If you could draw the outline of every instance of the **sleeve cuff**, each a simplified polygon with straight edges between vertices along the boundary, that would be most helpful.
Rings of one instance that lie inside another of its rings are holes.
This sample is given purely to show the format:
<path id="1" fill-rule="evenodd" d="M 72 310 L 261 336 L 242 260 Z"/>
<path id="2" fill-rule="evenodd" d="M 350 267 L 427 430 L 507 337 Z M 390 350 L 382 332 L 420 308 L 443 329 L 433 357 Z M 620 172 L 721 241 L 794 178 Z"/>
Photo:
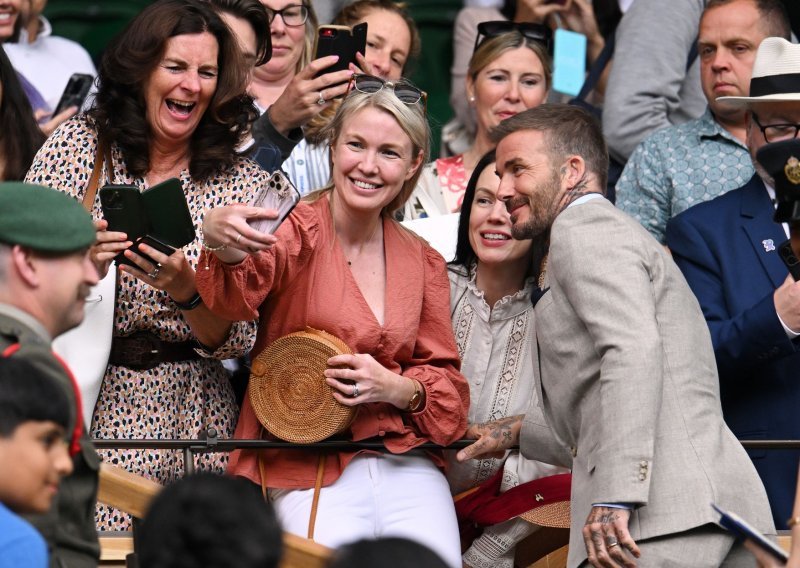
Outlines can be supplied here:
<path id="1" fill-rule="evenodd" d="M 800 337 L 800 333 L 794 331 L 785 324 L 780 316 L 776 311 L 776 315 L 787 336 L 790 340 L 795 338 Z"/>
<path id="2" fill-rule="evenodd" d="M 631 510 L 635 508 L 633 504 L 627 503 L 595 503 L 591 506 L 596 507 L 600 507 L 613 508 Z"/>

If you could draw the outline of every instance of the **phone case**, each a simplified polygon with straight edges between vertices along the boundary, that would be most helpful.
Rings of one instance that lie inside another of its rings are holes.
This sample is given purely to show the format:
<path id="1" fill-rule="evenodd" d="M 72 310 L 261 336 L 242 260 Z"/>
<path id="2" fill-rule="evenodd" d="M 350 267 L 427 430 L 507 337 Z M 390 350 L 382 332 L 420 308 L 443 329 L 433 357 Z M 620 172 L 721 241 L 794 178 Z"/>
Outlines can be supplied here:
<path id="1" fill-rule="evenodd" d="M 314 49 L 315 59 L 330 55 L 338 55 L 339 59 L 336 63 L 320 72 L 317 76 L 324 74 L 348 69 L 350 62 L 357 65 L 356 56 L 358 52 L 364 54 L 366 49 L 367 23 L 361 23 L 352 27 L 337 25 L 323 25 L 318 28 Z"/>
<path id="2" fill-rule="evenodd" d="M 174 248 L 181 248 L 192 242 L 196 235 L 192 219 L 180 180 L 176 178 L 170 178 L 142 192 L 142 198 L 147 215 L 149 228 L 147 234 Z"/>
<path id="3" fill-rule="evenodd" d="M 58 114 L 70 106 L 75 106 L 80 109 L 90 90 L 94 79 L 91 75 L 76 73 L 71 76 L 52 115 Z"/>
<path id="4" fill-rule="evenodd" d="M 148 225 L 141 194 L 137 187 L 126 185 L 117 185 L 109 184 L 99 190 L 100 200 L 104 218 L 108 221 L 108 231 L 118 231 L 126 233 L 129 240 L 135 241 L 148 233 Z"/>
<path id="5" fill-rule="evenodd" d="M 276 231 L 285 218 L 289 215 L 301 198 L 299 192 L 281 170 L 276 170 L 270 177 L 269 181 L 261 189 L 252 202 L 252 206 L 277 210 L 279 214 L 278 219 L 263 219 L 250 222 L 251 226 L 261 232 L 272 234 Z"/>
<path id="6" fill-rule="evenodd" d="M 712 503 L 712 506 L 721 516 L 719 523 L 722 527 L 726 529 L 738 537 L 748 539 L 778 560 L 784 563 L 788 560 L 788 554 L 776 544 L 769 540 L 743 519 L 736 514 L 723 510 Z"/>
<path id="7" fill-rule="evenodd" d="M 136 240 L 132 246 L 127 249 L 134 252 L 153 264 L 157 264 L 157 262 L 147 255 L 139 251 L 140 244 L 145 244 L 167 255 L 171 255 L 176 249 L 166 244 L 151 236 L 145 236 Z M 125 257 L 123 253 L 119 253 L 114 259 L 118 265 L 123 264 L 134 266 L 134 263 Z"/>

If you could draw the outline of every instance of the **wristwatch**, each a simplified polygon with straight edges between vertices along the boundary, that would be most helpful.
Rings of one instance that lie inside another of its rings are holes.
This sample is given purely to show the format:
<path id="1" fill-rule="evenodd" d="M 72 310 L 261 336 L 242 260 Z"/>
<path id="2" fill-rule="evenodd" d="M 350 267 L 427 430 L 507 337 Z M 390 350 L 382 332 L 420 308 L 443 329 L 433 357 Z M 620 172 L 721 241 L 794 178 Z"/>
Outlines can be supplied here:
<path id="1" fill-rule="evenodd" d="M 170 299 L 178 308 L 182 310 L 189 311 L 195 309 L 200 306 L 202 302 L 202 298 L 199 293 L 200 292 L 196 292 L 188 301 L 184 302 L 180 302 L 170 297 Z"/>
<path id="2" fill-rule="evenodd" d="M 412 379 L 414 386 L 414 392 L 409 400 L 409 402 L 406 408 L 406 412 L 414 412 L 418 411 L 420 407 L 423 400 L 422 395 L 422 391 L 420 383 L 417 381 Z"/>

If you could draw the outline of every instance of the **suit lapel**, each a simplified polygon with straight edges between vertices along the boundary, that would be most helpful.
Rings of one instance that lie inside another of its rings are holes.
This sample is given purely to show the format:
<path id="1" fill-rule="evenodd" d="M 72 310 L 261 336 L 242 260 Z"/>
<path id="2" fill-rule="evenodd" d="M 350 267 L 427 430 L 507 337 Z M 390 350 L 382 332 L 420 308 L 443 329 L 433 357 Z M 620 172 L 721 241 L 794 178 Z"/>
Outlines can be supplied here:
<path id="1" fill-rule="evenodd" d="M 786 277 L 788 272 L 777 251 L 778 246 L 787 239 L 782 226 L 773 220 L 774 209 L 766 189 L 758 175 L 755 175 L 743 189 L 741 207 L 742 227 L 746 233 L 756 255 L 776 288 L 782 284 Z"/>

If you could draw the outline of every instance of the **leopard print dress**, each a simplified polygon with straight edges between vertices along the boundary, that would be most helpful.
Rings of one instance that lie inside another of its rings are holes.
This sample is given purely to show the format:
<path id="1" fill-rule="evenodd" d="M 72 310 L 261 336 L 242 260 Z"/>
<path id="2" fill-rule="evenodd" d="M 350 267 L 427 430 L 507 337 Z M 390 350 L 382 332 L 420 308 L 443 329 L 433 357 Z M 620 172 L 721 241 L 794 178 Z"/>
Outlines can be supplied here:
<path id="1" fill-rule="evenodd" d="M 231 437 L 234 431 L 238 410 L 229 379 L 220 360 L 241 356 L 248 352 L 256 338 L 257 322 L 236 322 L 233 326 L 227 341 L 208 358 L 161 364 L 150 370 L 136 371 L 123 367 L 110 365 L 106 371 L 91 423 L 90 434 L 95 439 L 130 439 L 145 438 L 178 439 L 197 438 L 202 429 L 214 427 L 220 437 Z M 52 187 L 82 200 L 93 169 L 96 155 L 96 132 L 86 118 L 76 117 L 62 124 L 39 150 L 25 181 Z M 127 274 L 120 275 L 115 313 L 114 334 L 125 336 L 137 331 L 149 331 L 169 342 L 191 340 L 192 333 L 181 312 L 168 298 L 167 294 Z M 248 203 L 252 194 L 268 178 L 256 164 L 246 159 L 239 159 L 230 170 L 202 182 L 192 180 L 187 170 L 180 177 L 198 237 L 182 250 L 195 269 L 201 246 L 199 233 L 204 213 L 211 208 L 238 202 Z M 169 450 L 120 450 L 99 450 L 100 457 L 105 461 L 165 484 L 181 477 L 184 469 L 182 452 Z M 97 522 L 99 530 L 130 530 L 130 520 L 126 514 L 106 506 L 98 505 Z M 133 185 L 145 190 L 145 181 L 128 174 L 120 151 L 115 146 L 112 150 L 113 183 Z M 225 453 L 197 454 L 195 464 L 198 469 L 223 472 L 228 461 Z M 94 219 L 102 218 L 98 191 L 92 211 Z M 109 182 L 104 170 L 98 187 Z"/>

